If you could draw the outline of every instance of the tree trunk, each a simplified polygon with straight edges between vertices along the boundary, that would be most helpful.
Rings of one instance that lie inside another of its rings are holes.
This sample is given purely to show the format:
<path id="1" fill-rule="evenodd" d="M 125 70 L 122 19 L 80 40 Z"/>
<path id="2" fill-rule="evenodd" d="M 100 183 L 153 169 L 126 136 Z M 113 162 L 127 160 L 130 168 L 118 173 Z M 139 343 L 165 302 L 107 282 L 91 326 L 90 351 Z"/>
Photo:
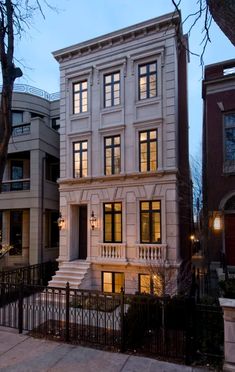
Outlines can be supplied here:
<path id="1" fill-rule="evenodd" d="M 211 14 L 214 20 L 218 26 L 219 26 L 222 31 L 228 38 L 235 47 L 235 1 L 233 0 L 207 0 L 207 3 Z"/>

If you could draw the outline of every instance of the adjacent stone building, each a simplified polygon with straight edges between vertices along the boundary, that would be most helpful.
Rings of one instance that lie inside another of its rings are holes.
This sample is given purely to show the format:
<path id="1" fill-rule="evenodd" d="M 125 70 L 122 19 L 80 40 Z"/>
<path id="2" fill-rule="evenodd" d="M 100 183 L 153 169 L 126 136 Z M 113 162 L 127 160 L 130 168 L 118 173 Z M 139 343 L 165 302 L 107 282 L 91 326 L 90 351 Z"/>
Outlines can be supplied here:
<path id="1" fill-rule="evenodd" d="M 206 249 L 205 251 L 208 261 L 213 264 L 218 266 L 222 261 L 230 266 L 235 266 L 235 60 L 230 60 L 206 66 L 202 92 L 204 105 L 203 128 L 203 191 L 205 238 Z"/>
<path id="2" fill-rule="evenodd" d="M 7 255 L 1 261 L 1 265 L 6 268 L 36 264 L 50 259 L 54 259 L 58 256 L 59 236 L 57 221 L 59 214 L 59 199 L 58 186 L 56 182 L 59 175 L 59 95 L 50 95 L 39 89 L 23 85 L 16 85 L 14 89 L 12 108 L 12 134 L 8 149 L 8 157 L 3 180 L 2 191 L 0 195 L 0 245 L 13 247 Z"/>
<path id="3" fill-rule="evenodd" d="M 60 268 L 50 285 L 64 286 L 68 280 L 71 286 L 118 293 L 123 286 L 126 292 L 156 292 L 155 275 L 150 275 L 153 268 L 155 272 L 164 265 L 174 271 L 172 279 L 177 287 L 177 276 L 190 257 L 189 240 L 191 225 L 191 186 L 189 174 L 188 146 L 187 95 L 187 37 L 183 36 L 179 16 L 175 14 L 169 14 L 54 52 L 54 56 L 60 65 L 61 82 L 60 117 L 60 200 L 61 222 L 59 263 Z"/>

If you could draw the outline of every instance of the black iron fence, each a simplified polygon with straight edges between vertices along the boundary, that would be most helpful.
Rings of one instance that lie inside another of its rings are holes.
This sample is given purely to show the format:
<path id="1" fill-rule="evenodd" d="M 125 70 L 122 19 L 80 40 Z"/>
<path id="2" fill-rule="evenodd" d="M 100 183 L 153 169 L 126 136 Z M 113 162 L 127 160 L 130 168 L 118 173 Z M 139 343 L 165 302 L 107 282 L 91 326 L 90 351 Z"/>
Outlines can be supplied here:
<path id="1" fill-rule="evenodd" d="M 29 285 L 47 285 L 49 281 L 55 273 L 58 268 L 58 264 L 55 260 L 42 263 L 18 268 L 6 271 L 0 271 L 0 282 L 4 282 L 10 284 L 17 284 L 21 283 Z"/>
<path id="2" fill-rule="evenodd" d="M 130 351 L 170 359 L 184 361 L 188 363 L 196 360 L 205 362 L 214 356 L 220 361 L 223 357 L 223 318 L 221 309 L 217 306 L 197 305 L 192 299 L 181 299 L 159 298 L 155 296 L 143 295 L 108 294 L 92 291 L 70 289 L 69 284 L 65 289 L 31 285 L 20 284 L 0 283 L 0 325 L 19 329 L 19 332 L 27 331 L 34 336 L 54 339 L 72 343 L 93 345 L 118 351 Z M 17 298 L 11 296 L 17 292 Z"/>

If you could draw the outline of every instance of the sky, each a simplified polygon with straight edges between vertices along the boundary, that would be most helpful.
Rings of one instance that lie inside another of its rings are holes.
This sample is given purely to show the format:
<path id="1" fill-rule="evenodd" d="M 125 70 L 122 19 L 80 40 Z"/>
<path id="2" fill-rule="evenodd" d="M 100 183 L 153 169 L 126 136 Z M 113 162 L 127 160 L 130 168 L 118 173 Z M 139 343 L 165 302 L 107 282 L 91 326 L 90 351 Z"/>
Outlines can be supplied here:
<path id="1" fill-rule="evenodd" d="M 16 84 L 27 84 L 44 90 L 50 93 L 59 92 L 59 66 L 52 55 L 52 52 L 128 26 L 174 11 L 174 7 L 171 0 L 47 0 L 51 5 L 57 8 L 56 12 L 48 7 L 41 2 L 45 18 L 40 13 L 35 13 L 30 26 L 16 43 L 15 47 L 16 65 L 20 66 L 23 71 L 23 78 L 17 79 Z M 201 144 L 202 111 L 201 87 L 203 74 L 199 58 L 190 53 L 190 62 L 188 66 L 188 91 L 189 113 L 189 147 L 191 156 L 198 156 Z M 204 58 L 205 65 L 235 58 L 235 48 L 214 22 L 210 30 L 211 43 L 208 44 Z M 201 44 L 203 25 L 202 21 L 194 27 L 189 36 L 189 46 L 191 52 L 200 54 L 202 48 Z M 195 12 L 197 0 L 181 0 L 181 7 L 182 19 Z M 191 17 L 183 26 L 183 30 L 186 34 L 192 22 Z"/>

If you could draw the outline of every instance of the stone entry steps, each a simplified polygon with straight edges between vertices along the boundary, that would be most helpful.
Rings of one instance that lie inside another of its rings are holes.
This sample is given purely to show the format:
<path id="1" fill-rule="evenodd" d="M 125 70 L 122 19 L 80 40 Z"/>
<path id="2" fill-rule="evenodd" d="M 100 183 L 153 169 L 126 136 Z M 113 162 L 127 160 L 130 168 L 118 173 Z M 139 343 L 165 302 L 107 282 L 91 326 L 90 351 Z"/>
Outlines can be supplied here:
<path id="1" fill-rule="evenodd" d="M 62 262 L 59 267 L 59 269 L 48 284 L 48 287 L 54 287 L 65 288 L 67 283 L 68 282 L 69 282 L 70 288 L 73 289 L 78 289 L 80 286 L 82 282 L 87 275 L 90 269 L 90 265 L 91 264 L 86 261 L 80 260 L 73 260 L 75 261 L 66 262 Z"/>

